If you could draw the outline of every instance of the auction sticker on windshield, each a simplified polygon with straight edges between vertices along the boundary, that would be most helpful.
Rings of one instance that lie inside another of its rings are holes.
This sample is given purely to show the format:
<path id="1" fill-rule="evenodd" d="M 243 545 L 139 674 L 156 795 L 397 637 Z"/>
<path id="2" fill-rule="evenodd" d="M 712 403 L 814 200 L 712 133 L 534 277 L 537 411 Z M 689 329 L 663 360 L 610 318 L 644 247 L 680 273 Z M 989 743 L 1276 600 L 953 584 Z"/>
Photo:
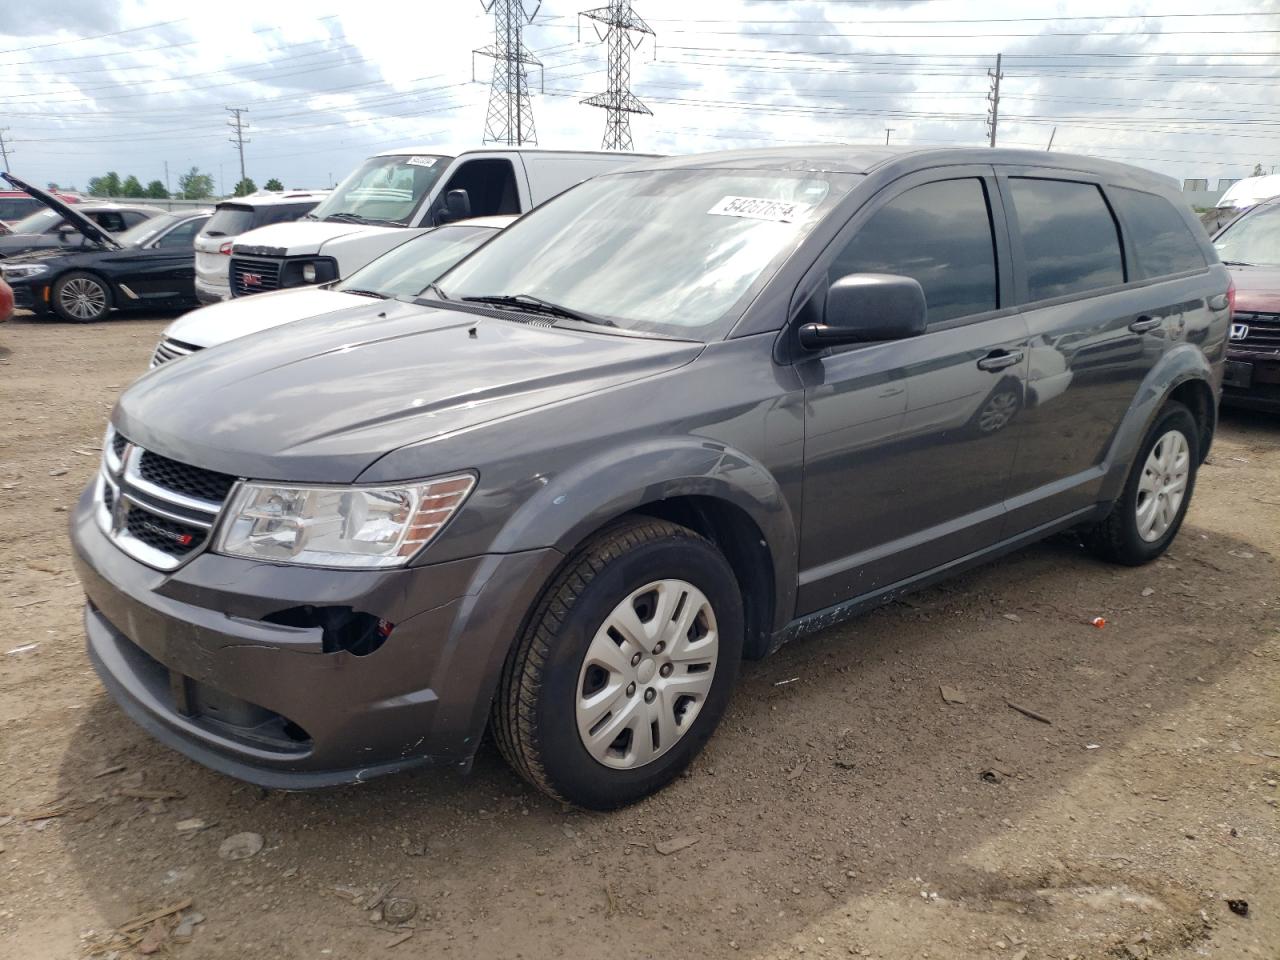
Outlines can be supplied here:
<path id="1" fill-rule="evenodd" d="M 756 219 L 777 222 L 793 222 L 801 218 L 811 209 L 812 205 L 807 203 L 760 198 L 725 196 L 708 211 L 708 214 Z"/>
<path id="2" fill-rule="evenodd" d="M 427 156 L 413 156 L 408 158 L 405 162 L 409 165 L 428 167 L 434 166 L 439 158 Z"/>

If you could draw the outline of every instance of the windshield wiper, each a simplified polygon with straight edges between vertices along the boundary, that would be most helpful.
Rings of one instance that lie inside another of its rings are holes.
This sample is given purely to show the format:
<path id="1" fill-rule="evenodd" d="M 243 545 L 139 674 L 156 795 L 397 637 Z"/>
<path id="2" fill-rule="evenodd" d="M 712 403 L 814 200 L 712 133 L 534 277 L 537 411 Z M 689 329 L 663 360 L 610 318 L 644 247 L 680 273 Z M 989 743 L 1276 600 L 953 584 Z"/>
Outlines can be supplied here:
<path id="1" fill-rule="evenodd" d="M 490 304 L 517 308 L 524 311 L 544 314 L 601 326 L 616 327 L 615 323 L 609 320 L 573 310 L 528 294 L 496 295 L 463 297 L 462 301 Z"/>
<path id="2" fill-rule="evenodd" d="M 389 299 L 386 294 L 374 290 L 351 288 L 338 288 L 340 292 L 380 299 Z"/>
<path id="3" fill-rule="evenodd" d="M 1229 266 L 1248 267 L 1255 266 L 1255 264 L 1241 261 L 1229 260 L 1222 261 L 1223 265 Z"/>
<path id="4" fill-rule="evenodd" d="M 325 216 L 325 221 L 348 222 L 362 224 L 371 223 L 368 219 L 349 212 L 340 212 Z"/>

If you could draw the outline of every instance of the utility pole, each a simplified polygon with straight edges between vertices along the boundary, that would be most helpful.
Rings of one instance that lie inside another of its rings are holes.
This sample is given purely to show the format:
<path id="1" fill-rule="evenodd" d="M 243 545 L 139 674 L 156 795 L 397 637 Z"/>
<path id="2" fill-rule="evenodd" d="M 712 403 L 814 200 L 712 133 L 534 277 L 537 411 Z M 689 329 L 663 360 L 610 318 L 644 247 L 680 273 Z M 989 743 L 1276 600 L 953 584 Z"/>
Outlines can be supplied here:
<path id="1" fill-rule="evenodd" d="M 248 125 L 242 118 L 242 113 L 248 112 L 248 108 L 237 108 L 225 107 L 227 111 L 233 114 L 234 118 L 228 120 L 228 126 L 233 129 L 234 134 L 228 141 L 238 148 L 240 167 L 240 183 L 246 179 L 244 156 L 244 145 L 252 141 L 244 138 L 244 130 Z"/>
<path id="2" fill-rule="evenodd" d="M 579 16 L 584 16 L 593 21 L 598 38 L 602 41 L 608 41 L 608 87 L 606 92 L 584 99 L 582 104 L 606 109 L 606 127 L 602 145 L 602 149 L 626 151 L 634 149 L 630 128 L 630 114 L 652 115 L 652 111 L 630 91 L 631 54 L 643 41 L 645 36 L 654 36 L 654 32 L 645 21 L 632 10 L 631 0 L 610 0 L 608 6 L 581 12 Z"/>
<path id="3" fill-rule="evenodd" d="M 6 172 L 10 172 L 9 159 L 9 153 L 12 148 L 9 144 L 6 144 L 4 136 L 10 129 L 6 128 L 0 128 L 0 155 L 3 159 L 4 167 Z"/>
<path id="4" fill-rule="evenodd" d="M 169 175 L 169 165 L 167 159 L 164 163 L 164 173 L 166 194 L 167 192 L 171 195 Z"/>
<path id="5" fill-rule="evenodd" d="M 475 54 L 494 59 L 494 68 L 483 139 L 483 143 L 503 143 L 517 146 L 527 143 L 535 146 L 537 142 L 529 96 L 527 66 L 537 66 L 541 72 L 542 64 L 523 43 L 522 30 L 526 22 L 532 22 L 541 4 L 538 0 L 531 13 L 526 14 L 524 0 L 480 0 L 485 13 L 494 12 L 495 39 L 493 44 L 473 51 L 473 80 Z"/>
<path id="6" fill-rule="evenodd" d="M 987 118 L 987 123 L 989 135 L 989 146 L 993 148 L 996 146 L 997 136 L 998 114 L 1000 95 L 1000 85 L 1003 75 L 1001 68 L 1002 54 L 997 54 L 995 71 L 988 70 L 988 75 L 991 81 L 991 88 L 987 98 L 989 103 Z"/>
<path id="7" fill-rule="evenodd" d="M 890 141 L 890 136 L 895 128 L 886 128 L 885 146 L 888 146 Z"/>
<path id="8" fill-rule="evenodd" d="M 1056 134 L 1057 127 L 1055 125 L 1052 131 L 1050 139 L 1046 148 L 1046 152 L 1051 151 Z"/>

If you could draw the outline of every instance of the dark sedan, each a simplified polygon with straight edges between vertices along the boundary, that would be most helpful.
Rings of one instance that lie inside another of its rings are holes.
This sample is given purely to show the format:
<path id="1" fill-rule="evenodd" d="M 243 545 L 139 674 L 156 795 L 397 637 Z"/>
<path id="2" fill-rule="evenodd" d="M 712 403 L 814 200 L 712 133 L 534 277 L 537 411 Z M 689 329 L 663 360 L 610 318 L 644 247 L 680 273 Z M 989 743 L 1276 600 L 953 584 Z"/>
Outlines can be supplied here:
<path id="1" fill-rule="evenodd" d="M 194 305 L 194 238 L 212 213 L 209 209 L 160 214 L 115 237 L 56 198 L 5 173 L 4 178 L 33 195 L 78 228 L 88 241 L 75 249 L 43 251 L 0 263 L 0 272 L 13 289 L 16 305 L 42 315 L 51 312 L 69 322 L 86 322 L 104 319 L 112 310 L 178 307 Z"/>

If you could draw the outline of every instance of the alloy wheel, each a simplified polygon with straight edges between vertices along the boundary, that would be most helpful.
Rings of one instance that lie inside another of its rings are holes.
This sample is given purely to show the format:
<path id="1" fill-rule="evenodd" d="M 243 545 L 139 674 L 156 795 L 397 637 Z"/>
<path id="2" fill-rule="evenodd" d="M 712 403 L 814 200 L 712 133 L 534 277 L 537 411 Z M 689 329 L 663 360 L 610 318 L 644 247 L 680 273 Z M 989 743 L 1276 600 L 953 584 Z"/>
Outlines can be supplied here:
<path id="1" fill-rule="evenodd" d="M 1137 530 L 1144 541 L 1155 542 L 1167 532 L 1177 516 L 1186 492 L 1191 466 L 1189 444 L 1180 430 L 1170 430 L 1161 436 L 1152 448 L 1144 465 L 1139 482 L 1136 503 Z"/>
<path id="2" fill-rule="evenodd" d="M 101 315 L 106 308 L 107 298 L 106 290 L 97 282 L 85 277 L 75 277 L 63 284 L 58 294 L 60 304 L 70 315 L 81 320 L 92 320 Z"/>

